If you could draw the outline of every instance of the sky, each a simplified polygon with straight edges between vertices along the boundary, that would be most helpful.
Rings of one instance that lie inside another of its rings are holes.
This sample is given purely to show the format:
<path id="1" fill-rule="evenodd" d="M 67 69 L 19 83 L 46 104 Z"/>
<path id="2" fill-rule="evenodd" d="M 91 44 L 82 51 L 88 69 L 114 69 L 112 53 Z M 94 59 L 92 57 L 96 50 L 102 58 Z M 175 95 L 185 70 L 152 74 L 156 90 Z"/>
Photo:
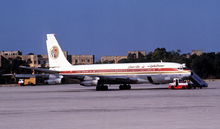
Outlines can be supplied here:
<path id="1" fill-rule="evenodd" d="M 164 47 L 168 50 L 175 50 L 179 49 L 184 53 L 188 53 L 195 49 L 207 52 L 220 52 L 220 0 L 1 0 L 0 9 L 0 51 L 6 51 L 19 50 L 26 54 L 31 52 L 37 54 L 46 54 L 46 34 L 51 33 L 55 33 L 56 37 L 62 48 L 72 54 L 93 54 L 97 57 L 115 55 L 127 55 L 127 51 L 138 50 L 152 51 L 156 48 L 160 48 Z"/>

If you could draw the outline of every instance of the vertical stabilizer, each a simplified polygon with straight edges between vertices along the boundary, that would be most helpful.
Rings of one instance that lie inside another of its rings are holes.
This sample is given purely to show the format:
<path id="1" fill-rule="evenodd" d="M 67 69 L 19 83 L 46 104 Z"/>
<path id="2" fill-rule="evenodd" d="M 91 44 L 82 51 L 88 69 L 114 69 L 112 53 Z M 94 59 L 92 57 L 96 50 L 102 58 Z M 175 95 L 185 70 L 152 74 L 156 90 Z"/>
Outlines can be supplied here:
<path id="1" fill-rule="evenodd" d="M 57 41 L 54 35 L 55 34 L 47 34 L 47 40 L 46 40 L 48 55 L 49 63 L 49 67 L 52 68 L 57 68 L 68 67 L 72 66 L 68 61 L 64 55 L 64 54 Z"/>

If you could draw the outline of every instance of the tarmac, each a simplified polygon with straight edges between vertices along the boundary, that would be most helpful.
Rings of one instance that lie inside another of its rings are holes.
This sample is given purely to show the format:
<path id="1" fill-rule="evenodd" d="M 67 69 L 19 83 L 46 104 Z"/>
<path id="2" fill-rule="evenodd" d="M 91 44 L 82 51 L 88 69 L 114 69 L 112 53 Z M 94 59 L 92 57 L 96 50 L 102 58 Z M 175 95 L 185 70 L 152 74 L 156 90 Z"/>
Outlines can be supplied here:
<path id="1" fill-rule="evenodd" d="M 95 91 L 95 87 L 84 87 L 75 84 L 71 85 L 34 86 L 20 87 L 0 87 L 0 129 L 220 129 L 220 81 L 209 81 L 209 87 L 204 89 L 178 90 L 173 90 L 167 89 L 168 85 L 153 85 L 149 84 L 143 85 L 132 85 L 132 90 L 120 90 L 115 86 L 111 86 L 109 91 Z"/>

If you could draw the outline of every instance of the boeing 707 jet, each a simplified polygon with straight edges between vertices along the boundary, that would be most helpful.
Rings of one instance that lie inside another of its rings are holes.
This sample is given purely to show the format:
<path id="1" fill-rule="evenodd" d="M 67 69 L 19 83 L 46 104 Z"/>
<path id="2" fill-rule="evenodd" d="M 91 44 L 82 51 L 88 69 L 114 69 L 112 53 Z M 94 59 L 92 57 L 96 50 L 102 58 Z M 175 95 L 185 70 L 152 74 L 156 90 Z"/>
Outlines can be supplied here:
<path id="1" fill-rule="evenodd" d="M 108 84 L 120 84 L 119 89 L 130 89 L 132 84 L 142 84 L 146 83 L 159 84 L 169 83 L 173 81 L 174 78 L 183 78 L 191 76 L 191 70 L 187 69 L 184 64 L 175 63 L 167 62 L 161 62 L 139 63 L 132 63 L 110 64 L 102 64 L 80 65 L 73 65 L 69 63 L 56 39 L 54 34 L 47 34 L 47 40 L 46 40 L 49 62 L 49 69 L 44 71 L 55 74 L 57 78 L 63 79 L 67 78 L 71 78 L 78 79 L 81 85 L 86 86 L 96 86 L 96 90 L 108 90 Z M 43 69 L 38 69 L 41 70 Z"/>

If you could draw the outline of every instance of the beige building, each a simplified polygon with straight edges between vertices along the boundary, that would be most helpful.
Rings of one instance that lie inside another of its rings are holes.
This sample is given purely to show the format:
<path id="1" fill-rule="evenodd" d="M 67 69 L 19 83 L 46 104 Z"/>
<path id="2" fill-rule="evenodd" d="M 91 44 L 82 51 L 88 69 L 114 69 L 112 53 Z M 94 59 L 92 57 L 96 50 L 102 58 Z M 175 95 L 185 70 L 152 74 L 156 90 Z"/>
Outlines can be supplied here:
<path id="1" fill-rule="evenodd" d="M 102 56 L 101 59 L 101 63 L 117 63 L 121 60 L 123 59 L 127 59 L 127 56 Z"/>
<path id="2" fill-rule="evenodd" d="M 146 51 L 128 51 L 128 55 L 132 55 L 133 57 L 133 58 L 137 59 L 141 57 L 142 56 L 146 56 Z"/>
<path id="3" fill-rule="evenodd" d="M 64 54 L 67 59 L 70 63 L 74 65 L 79 64 L 94 64 L 94 55 L 66 55 L 69 53 L 65 51 Z M 41 66 L 49 67 L 48 55 L 38 55 L 38 66 L 40 66 L 43 67 Z"/>
<path id="4" fill-rule="evenodd" d="M 27 64 L 31 67 L 49 67 L 48 55 L 3 55 L 5 56 L 1 56 L 8 60 L 10 59 L 14 60 L 12 59 L 20 58 L 26 62 L 27 62 Z M 73 64 L 94 64 L 94 55 L 70 55 L 68 56 L 72 58 L 68 58 L 68 61 Z M 1 57 L 0 59 L 2 59 Z"/>
<path id="5" fill-rule="evenodd" d="M 191 55 L 195 55 L 200 56 L 203 54 L 203 51 L 199 50 L 192 50 L 192 51 Z"/>
<path id="6" fill-rule="evenodd" d="M 12 59 L 20 58 L 26 62 L 31 66 L 29 67 L 41 67 L 39 63 L 38 62 L 38 55 L 4 55 L 5 58 L 9 60 L 11 59 L 14 60 Z"/>
<path id="7" fill-rule="evenodd" d="M 130 56 L 132 56 L 132 58 L 136 59 L 142 57 L 142 56 L 146 56 L 146 51 L 128 51 L 128 55 L 128 56 L 103 56 L 101 58 L 101 63 L 117 63 L 121 60 L 123 59 L 127 59 L 129 55 Z"/>
<path id="8" fill-rule="evenodd" d="M 24 60 L 29 63 L 30 67 L 40 67 L 38 63 L 38 56 L 36 55 L 23 55 L 21 56 L 22 60 Z"/>
<path id="9" fill-rule="evenodd" d="M 20 58 L 26 62 L 31 66 L 29 67 L 42 67 L 43 63 L 45 67 L 45 65 L 47 62 L 42 63 L 42 61 L 40 60 L 45 59 L 40 57 L 42 56 L 38 55 L 30 55 L 32 54 L 28 55 L 22 55 L 22 52 L 20 51 L 0 51 L 0 55 L 2 55 L 5 59 L 10 60 L 17 59 L 15 58 Z"/>
<path id="10" fill-rule="evenodd" d="M 31 67 L 49 67 L 48 55 L 22 55 L 22 52 L 20 51 L 0 51 L 0 67 L 1 67 L 6 64 L 10 62 L 10 60 L 15 60 L 13 59 L 19 58 L 24 61 Z M 68 53 L 67 51 L 63 51 L 65 56 L 71 64 L 94 64 L 95 60 L 95 56 L 93 55 L 68 55 Z"/>
<path id="11" fill-rule="evenodd" d="M 5 56 L 10 55 L 8 56 L 13 55 L 22 55 L 22 52 L 20 51 L 0 51 L 0 55 L 7 55 Z"/>
<path id="12" fill-rule="evenodd" d="M 90 64 L 94 64 L 94 62 L 95 58 L 94 60 L 95 56 L 93 55 L 73 55 L 69 56 L 71 57 L 71 62 L 73 65 L 77 65 Z"/>

